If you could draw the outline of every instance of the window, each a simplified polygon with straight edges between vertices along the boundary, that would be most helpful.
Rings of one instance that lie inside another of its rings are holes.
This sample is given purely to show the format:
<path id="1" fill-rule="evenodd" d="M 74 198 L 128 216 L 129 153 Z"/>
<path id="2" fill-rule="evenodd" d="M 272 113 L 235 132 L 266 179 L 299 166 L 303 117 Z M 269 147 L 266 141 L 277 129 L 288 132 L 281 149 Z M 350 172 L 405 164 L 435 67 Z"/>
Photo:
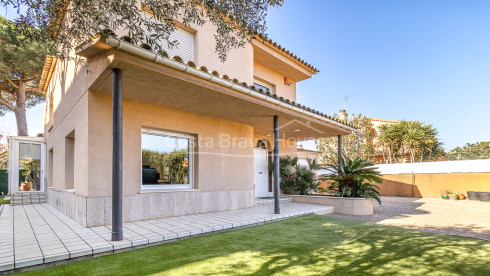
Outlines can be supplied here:
<path id="1" fill-rule="evenodd" d="M 272 92 L 272 88 L 271 86 L 264 83 L 260 82 L 256 80 L 254 80 L 254 84 L 253 85 L 257 90 L 261 89 L 265 92 L 273 93 Z"/>
<path id="2" fill-rule="evenodd" d="M 169 35 L 169 41 L 178 41 L 170 48 L 166 39 L 157 39 L 155 42 L 161 46 L 163 50 L 165 50 L 169 56 L 169 57 L 178 56 L 182 58 L 184 62 L 190 61 L 194 60 L 194 34 L 178 27 L 175 27 L 175 31 Z M 148 20 L 155 21 L 154 17 L 149 17 Z M 147 36 L 152 34 L 150 32 L 146 31 Z"/>
<path id="3" fill-rule="evenodd" d="M 193 152 L 192 148 L 194 136 L 173 133 L 150 130 L 142 130 L 142 189 L 168 188 L 172 189 L 193 188 Z"/>
<path id="4" fill-rule="evenodd" d="M 65 137 L 65 189 L 68 190 L 74 189 L 74 185 L 75 177 L 74 179 L 75 163 L 75 131 L 72 131 L 70 134 Z"/>

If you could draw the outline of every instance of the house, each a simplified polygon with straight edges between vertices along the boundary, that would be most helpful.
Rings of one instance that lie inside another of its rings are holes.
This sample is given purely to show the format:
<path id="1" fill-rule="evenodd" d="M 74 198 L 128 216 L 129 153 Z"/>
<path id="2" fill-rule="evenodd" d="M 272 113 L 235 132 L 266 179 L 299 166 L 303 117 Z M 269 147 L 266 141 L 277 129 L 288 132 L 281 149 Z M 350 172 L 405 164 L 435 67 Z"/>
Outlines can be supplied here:
<path id="1" fill-rule="evenodd" d="M 106 225 L 120 219 L 125 222 L 228 210 L 254 206 L 255 197 L 272 194 L 272 174 L 267 172 L 273 156 L 297 155 L 297 141 L 348 134 L 355 130 L 352 126 L 296 102 L 296 83 L 312 77 L 318 70 L 277 43 L 270 40 L 256 39 L 243 48 L 232 50 L 223 64 L 214 52 L 213 26 L 209 22 L 200 26 L 179 24 L 175 34 L 179 40 L 179 46 L 168 50 L 165 56 L 131 43 L 122 31 L 111 37 L 96 35 L 78 47 L 75 54 L 84 59 L 90 70 L 85 70 L 73 60 L 58 60 L 54 57 L 47 58 L 40 86 L 47 96 L 47 108 L 45 120 L 46 188 L 48 203 L 86 227 Z M 122 209 L 122 217 L 113 217 L 116 208 Z"/>

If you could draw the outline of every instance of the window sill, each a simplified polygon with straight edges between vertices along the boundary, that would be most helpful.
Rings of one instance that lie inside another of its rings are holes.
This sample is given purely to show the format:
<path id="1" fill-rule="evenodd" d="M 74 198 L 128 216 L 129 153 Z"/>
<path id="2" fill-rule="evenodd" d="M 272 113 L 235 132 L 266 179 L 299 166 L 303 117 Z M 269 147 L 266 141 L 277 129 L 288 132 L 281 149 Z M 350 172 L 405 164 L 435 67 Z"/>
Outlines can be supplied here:
<path id="1" fill-rule="evenodd" d="M 180 192 L 197 192 L 200 190 L 198 189 L 191 188 L 181 189 L 177 189 L 159 188 L 150 188 L 146 189 L 142 189 L 140 190 L 140 194 L 145 193 L 163 193 Z"/>

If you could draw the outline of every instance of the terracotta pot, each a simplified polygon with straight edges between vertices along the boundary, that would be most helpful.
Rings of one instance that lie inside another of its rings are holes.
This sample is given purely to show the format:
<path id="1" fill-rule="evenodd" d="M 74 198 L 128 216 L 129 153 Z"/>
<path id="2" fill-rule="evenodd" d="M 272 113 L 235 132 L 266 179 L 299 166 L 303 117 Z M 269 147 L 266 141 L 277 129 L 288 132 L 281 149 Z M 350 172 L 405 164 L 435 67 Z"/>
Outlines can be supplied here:
<path id="1" fill-rule="evenodd" d="M 29 191 L 31 188 L 31 186 L 29 182 L 22 182 L 20 186 L 20 190 L 23 191 Z"/>

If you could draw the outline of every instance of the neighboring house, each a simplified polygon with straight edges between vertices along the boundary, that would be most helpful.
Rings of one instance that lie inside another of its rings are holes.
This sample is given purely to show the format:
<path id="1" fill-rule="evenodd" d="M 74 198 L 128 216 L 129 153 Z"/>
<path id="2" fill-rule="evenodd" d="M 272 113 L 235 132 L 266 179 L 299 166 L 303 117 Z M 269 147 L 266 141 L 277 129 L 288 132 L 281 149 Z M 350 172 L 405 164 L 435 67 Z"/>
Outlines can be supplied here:
<path id="1" fill-rule="evenodd" d="M 221 63 L 214 51 L 213 25 L 207 23 L 203 25 L 180 26 L 175 35 L 181 40 L 178 48 L 168 50 L 169 59 L 125 41 L 124 32 L 116 32 L 118 38 L 108 38 L 97 35 L 78 47 L 76 55 L 85 59 L 90 70 L 85 70 L 71 60 L 57 60 L 53 57 L 47 58 L 40 87 L 47 94 L 47 111 L 45 121 L 46 163 L 46 178 L 48 203 L 86 227 L 111 224 L 112 168 L 122 160 L 123 218 L 124 222 L 227 210 L 254 206 L 255 197 L 272 195 L 271 175 L 268 171 L 273 149 L 273 119 L 276 115 L 279 121 L 279 155 L 297 155 L 297 141 L 348 134 L 355 128 L 316 111 L 296 103 L 296 83 L 311 77 L 319 71 L 272 40 L 255 39 L 243 48 L 230 51 L 226 62 Z M 112 117 L 112 92 L 117 95 L 117 82 L 122 81 L 122 120 Z M 122 158 L 113 157 L 113 125 L 122 122 Z"/>

